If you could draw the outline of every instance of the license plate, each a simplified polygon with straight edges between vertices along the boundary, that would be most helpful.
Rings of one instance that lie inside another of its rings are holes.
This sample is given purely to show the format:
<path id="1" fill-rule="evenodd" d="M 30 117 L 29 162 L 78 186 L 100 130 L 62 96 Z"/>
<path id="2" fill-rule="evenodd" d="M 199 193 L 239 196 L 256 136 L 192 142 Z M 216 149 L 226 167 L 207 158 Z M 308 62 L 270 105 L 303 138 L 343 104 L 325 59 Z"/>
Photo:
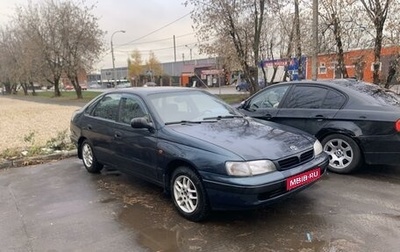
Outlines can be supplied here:
<path id="1" fill-rule="evenodd" d="M 317 168 L 312 170 L 290 177 L 286 180 L 286 190 L 288 191 L 306 184 L 308 184 L 319 179 L 321 175 L 321 169 L 319 168 Z"/>

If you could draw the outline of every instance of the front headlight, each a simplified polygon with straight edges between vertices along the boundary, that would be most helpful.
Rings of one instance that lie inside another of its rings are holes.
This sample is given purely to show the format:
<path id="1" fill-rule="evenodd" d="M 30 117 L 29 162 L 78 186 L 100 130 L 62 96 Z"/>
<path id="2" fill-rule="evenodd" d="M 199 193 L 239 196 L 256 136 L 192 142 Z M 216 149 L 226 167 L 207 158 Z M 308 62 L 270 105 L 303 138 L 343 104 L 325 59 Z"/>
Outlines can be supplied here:
<path id="1" fill-rule="evenodd" d="M 313 147 L 314 147 L 314 155 L 316 156 L 320 154 L 321 152 L 322 154 L 323 148 L 320 142 L 318 141 L 320 140 L 316 140 Z"/>
<path id="2" fill-rule="evenodd" d="M 228 174 L 234 176 L 252 176 L 270 172 L 275 171 L 276 171 L 276 167 L 275 167 L 274 163 L 268 160 L 257 160 L 259 161 L 239 162 L 227 162 L 225 163 L 226 169 Z"/>

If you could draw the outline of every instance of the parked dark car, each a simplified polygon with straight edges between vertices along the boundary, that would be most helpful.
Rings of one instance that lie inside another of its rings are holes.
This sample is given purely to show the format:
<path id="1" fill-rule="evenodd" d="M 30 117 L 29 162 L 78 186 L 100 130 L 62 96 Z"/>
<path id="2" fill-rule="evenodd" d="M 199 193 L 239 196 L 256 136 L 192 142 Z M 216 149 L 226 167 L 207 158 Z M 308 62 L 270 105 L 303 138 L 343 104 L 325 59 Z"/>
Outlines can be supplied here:
<path id="1" fill-rule="evenodd" d="M 240 92 L 243 91 L 250 91 L 250 84 L 248 82 L 244 81 L 241 82 L 235 85 L 235 89 Z M 265 85 L 264 81 L 260 81 L 258 82 L 259 88 L 259 89 L 263 89 L 265 86 Z"/>
<path id="2" fill-rule="evenodd" d="M 217 97 L 199 89 L 172 87 L 158 87 L 156 88 L 134 88 L 113 90 L 100 95 L 73 115 L 70 126 L 71 138 L 78 148 L 78 154 L 87 170 L 92 173 L 97 173 L 106 165 L 137 176 L 163 187 L 166 193 L 170 194 L 179 213 L 190 220 L 197 221 L 204 219 L 211 210 L 245 209 L 261 206 L 286 197 L 305 188 L 320 178 L 325 171 L 328 164 L 328 158 L 319 141 L 312 135 L 291 127 L 246 117 Z"/>
<path id="3" fill-rule="evenodd" d="M 240 92 L 243 91 L 248 91 L 250 90 L 250 86 L 247 82 L 243 81 L 241 82 L 237 84 L 236 83 L 235 89 Z"/>
<path id="4" fill-rule="evenodd" d="M 330 155 L 329 170 L 340 173 L 351 173 L 361 166 L 363 162 L 367 164 L 377 164 L 398 165 L 400 161 L 400 97 L 393 92 L 382 88 L 376 85 L 350 79 L 340 79 L 342 80 L 320 81 L 314 82 L 310 81 L 290 82 L 273 85 L 262 90 L 249 98 L 240 105 L 239 110 L 246 115 L 295 127 L 314 135 L 319 139 L 323 146 L 324 151 Z"/>

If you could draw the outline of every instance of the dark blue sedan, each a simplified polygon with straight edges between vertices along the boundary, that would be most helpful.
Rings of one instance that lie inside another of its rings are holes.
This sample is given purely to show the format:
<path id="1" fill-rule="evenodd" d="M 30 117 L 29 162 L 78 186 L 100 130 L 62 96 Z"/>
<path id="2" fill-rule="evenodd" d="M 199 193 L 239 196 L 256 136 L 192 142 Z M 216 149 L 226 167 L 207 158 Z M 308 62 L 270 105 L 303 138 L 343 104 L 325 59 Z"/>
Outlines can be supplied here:
<path id="1" fill-rule="evenodd" d="M 167 88 L 135 88 L 114 90 L 100 95 L 74 114 L 71 121 L 71 138 L 78 148 L 78 155 L 89 172 L 98 173 L 106 165 L 139 177 L 163 187 L 166 193 L 170 194 L 179 213 L 189 220 L 196 221 L 203 220 L 213 210 L 247 209 L 262 206 L 286 197 L 303 189 L 317 181 L 325 171 L 328 164 L 328 157 L 322 150 L 320 142 L 313 136 L 300 130 L 270 122 L 245 117 L 223 101 L 203 90 L 171 87 Z"/>

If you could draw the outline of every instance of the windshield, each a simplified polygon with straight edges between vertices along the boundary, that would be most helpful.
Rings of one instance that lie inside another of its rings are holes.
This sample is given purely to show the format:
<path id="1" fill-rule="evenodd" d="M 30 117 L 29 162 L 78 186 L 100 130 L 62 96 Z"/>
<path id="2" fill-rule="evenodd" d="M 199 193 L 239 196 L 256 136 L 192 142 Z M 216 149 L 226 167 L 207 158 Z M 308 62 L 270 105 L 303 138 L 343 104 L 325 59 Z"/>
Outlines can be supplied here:
<path id="1" fill-rule="evenodd" d="M 218 119 L 226 117 L 239 116 L 242 115 L 233 108 L 218 98 L 208 93 L 196 90 L 189 90 L 186 92 L 169 92 L 153 94 L 149 94 L 149 99 L 156 111 L 156 112 L 165 124 L 180 122 L 199 122 L 211 119 Z"/>

